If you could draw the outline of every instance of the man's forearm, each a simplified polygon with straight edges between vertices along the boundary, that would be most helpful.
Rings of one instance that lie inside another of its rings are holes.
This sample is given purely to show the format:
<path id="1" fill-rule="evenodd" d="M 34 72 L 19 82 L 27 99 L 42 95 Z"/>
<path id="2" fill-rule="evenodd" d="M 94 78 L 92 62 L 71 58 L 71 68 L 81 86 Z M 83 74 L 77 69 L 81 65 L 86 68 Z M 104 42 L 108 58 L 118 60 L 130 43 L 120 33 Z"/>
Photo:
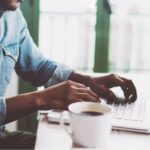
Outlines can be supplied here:
<path id="1" fill-rule="evenodd" d="M 69 80 L 71 80 L 75 82 L 83 84 L 87 86 L 89 86 L 91 78 L 90 76 L 81 74 L 76 72 L 72 72 L 70 76 L 69 75 Z"/>
<path id="2" fill-rule="evenodd" d="M 24 94 L 14 97 L 6 99 L 6 107 L 7 111 L 5 121 L 5 123 L 9 123 L 10 122 L 18 119 L 28 114 L 37 110 L 38 110 L 37 100 L 36 95 L 36 93 L 32 92 L 34 93 L 30 93 Z"/>
<path id="3" fill-rule="evenodd" d="M 6 108 L 7 110 L 5 122 L 6 123 L 16 120 L 32 112 L 33 112 L 38 110 L 42 108 L 39 108 L 44 104 L 40 104 L 41 100 L 37 100 L 39 99 L 39 95 L 41 95 L 41 93 L 40 94 L 36 92 L 31 92 L 33 93 L 29 93 L 20 95 L 10 98 L 6 99 Z M 88 79 L 91 77 L 74 72 L 70 74 L 69 80 L 83 84 L 87 86 L 88 82 Z M 48 93 L 49 96 L 47 96 L 48 97 L 54 93 L 53 91 L 52 94 L 51 94 L 50 89 Z M 44 96 L 45 95 L 46 98 L 46 96 L 46 94 L 44 94 L 42 93 L 43 98 Z M 52 107 L 56 107 L 54 106 L 52 105 Z"/>

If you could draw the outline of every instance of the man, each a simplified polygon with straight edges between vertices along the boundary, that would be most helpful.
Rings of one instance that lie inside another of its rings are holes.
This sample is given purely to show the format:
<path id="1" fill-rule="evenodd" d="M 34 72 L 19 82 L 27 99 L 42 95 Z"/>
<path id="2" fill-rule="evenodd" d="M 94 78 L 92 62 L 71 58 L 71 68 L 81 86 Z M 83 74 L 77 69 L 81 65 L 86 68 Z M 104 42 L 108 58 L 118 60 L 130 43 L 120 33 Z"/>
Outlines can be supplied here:
<path id="1" fill-rule="evenodd" d="M 21 149 L 34 148 L 35 136 L 28 133 L 19 132 L 11 133 L 6 133 L 4 127 L 5 124 L 18 119 L 30 113 L 38 110 L 57 109 L 67 109 L 67 107 L 70 103 L 82 100 L 89 101 L 98 102 L 99 98 L 103 98 L 107 99 L 110 103 L 117 99 L 116 95 L 109 89 L 116 86 L 121 87 L 124 93 L 126 101 L 133 102 L 137 99 L 136 90 L 132 81 L 115 75 L 111 75 L 100 77 L 91 77 L 87 75 L 83 75 L 78 73 L 71 69 L 66 66 L 57 63 L 51 60 L 46 59 L 43 57 L 34 43 L 28 31 L 26 23 L 20 10 L 17 8 L 21 0 L 0 0 L 0 148 L 15 149 Z M 12 72 L 15 68 L 17 75 L 26 81 L 37 87 L 43 85 L 48 88 L 44 90 L 39 92 L 33 92 L 24 94 L 9 98 L 5 99 L 5 93 L 11 77 Z"/>

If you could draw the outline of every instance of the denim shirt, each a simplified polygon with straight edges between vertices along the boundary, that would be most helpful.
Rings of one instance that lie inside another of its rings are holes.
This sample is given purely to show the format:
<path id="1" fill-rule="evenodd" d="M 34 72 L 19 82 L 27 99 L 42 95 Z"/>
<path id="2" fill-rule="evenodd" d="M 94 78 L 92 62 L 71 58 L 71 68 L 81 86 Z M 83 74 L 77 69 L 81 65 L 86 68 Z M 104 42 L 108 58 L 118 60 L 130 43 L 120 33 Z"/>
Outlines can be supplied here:
<path id="1" fill-rule="evenodd" d="M 5 93 L 6 91 L 12 75 L 12 72 L 15 70 L 19 77 L 35 86 L 40 86 L 44 85 L 47 87 L 58 83 L 67 80 L 69 76 L 73 70 L 70 68 L 62 64 L 59 64 L 49 59 L 44 58 L 37 47 L 34 43 L 32 39 L 28 30 L 26 22 L 19 8 L 15 11 L 10 11 L 5 13 L 0 19 L 0 139 L 4 134 L 4 122 L 7 111 L 6 106 L 5 97 Z"/>

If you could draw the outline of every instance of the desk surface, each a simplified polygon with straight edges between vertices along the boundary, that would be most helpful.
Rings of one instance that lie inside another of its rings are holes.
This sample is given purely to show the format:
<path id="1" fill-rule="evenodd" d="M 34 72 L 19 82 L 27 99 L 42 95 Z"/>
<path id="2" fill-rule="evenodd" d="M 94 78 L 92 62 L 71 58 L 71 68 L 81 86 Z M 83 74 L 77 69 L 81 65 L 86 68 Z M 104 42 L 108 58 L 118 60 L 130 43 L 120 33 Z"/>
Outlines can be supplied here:
<path id="1" fill-rule="evenodd" d="M 58 124 L 55 124 L 48 122 L 46 115 L 40 115 L 39 125 L 38 127 L 36 144 L 35 146 L 35 150 L 48 150 L 52 149 L 53 150 L 58 149 L 63 150 L 74 149 L 78 150 L 79 149 L 87 149 L 85 148 L 78 147 L 74 146 L 70 146 L 72 145 L 72 141 L 71 137 L 67 134 L 65 130 L 61 128 Z M 111 133 L 109 145 L 109 150 L 149 150 L 150 148 L 150 134 L 144 134 L 128 132 L 119 131 L 113 130 Z"/>
<path id="2" fill-rule="evenodd" d="M 58 124 L 53 124 L 48 122 L 47 117 L 43 115 L 40 115 L 39 126 L 38 125 L 37 138 L 35 148 L 35 150 L 48 150 L 52 149 L 53 150 L 58 149 L 62 150 L 71 149 L 83 149 L 75 146 L 71 147 L 72 141 L 71 137 L 67 134 L 65 130 L 61 128 Z M 150 148 L 150 134 L 144 134 L 129 132 L 117 131 L 113 130 L 111 133 L 110 139 L 109 148 L 108 150 L 149 150 Z M 150 80 L 149 81 L 150 74 L 143 75 L 139 74 L 134 74 L 127 76 L 125 74 L 125 77 L 129 77 L 129 78 L 133 79 L 134 82 L 139 91 L 138 90 L 138 94 L 140 91 L 144 92 L 144 94 L 149 94 L 149 90 Z"/>

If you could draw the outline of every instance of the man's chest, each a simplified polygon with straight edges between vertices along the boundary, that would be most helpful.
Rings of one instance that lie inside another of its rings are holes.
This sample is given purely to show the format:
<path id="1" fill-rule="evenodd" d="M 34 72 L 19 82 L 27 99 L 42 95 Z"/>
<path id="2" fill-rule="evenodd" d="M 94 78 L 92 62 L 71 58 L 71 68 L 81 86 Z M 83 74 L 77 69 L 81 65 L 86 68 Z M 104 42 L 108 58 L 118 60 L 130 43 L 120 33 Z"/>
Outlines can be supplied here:
<path id="1" fill-rule="evenodd" d="M 15 65 L 17 61 L 17 56 L 18 58 L 17 52 L 14 51 L 17 51 L 15 47 L 6 47 L 2 45 L 0 45 L 0 96 L 3 96 L 4 95 L 6 90 L 11 78 L 13 72 L 15 67 Z"/>

